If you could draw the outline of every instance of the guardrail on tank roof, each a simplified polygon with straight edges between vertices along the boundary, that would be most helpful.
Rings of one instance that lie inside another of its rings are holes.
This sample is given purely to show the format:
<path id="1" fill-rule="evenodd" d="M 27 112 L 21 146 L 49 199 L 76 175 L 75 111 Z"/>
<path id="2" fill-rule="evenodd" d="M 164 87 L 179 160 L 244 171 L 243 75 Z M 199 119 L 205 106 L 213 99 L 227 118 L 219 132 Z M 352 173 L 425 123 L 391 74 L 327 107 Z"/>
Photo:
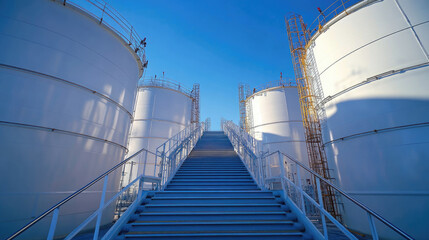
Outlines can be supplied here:
<path id="1" fill-rule="evenodd" d="M 152 77 L 153 78 L 147 78 L 142 81 L 140 81 L 138 86 L 141 87 L 159 87 L 166 88 L 178 91 L 183 93 L 188 96 L 192 98 L 194 97 L 191 90 L 185 87 L 179 83 L 169 79 Z"/>
<path id="2" fill-rule="evenodd" d="M 312 23 L 308 26 L 307 30 L 309 31 L 310 37 L 311 37 L 316 33 L 320 31 L 326 23 L 340 14 L 344 12 L 348 15 L 347 9 L 356 4 L 365 0 L 336 0 L 332 2 L 332 4 L 322 11 L 320 13 Z"/>
<path id="3" fill-rule="evenodd" d="M 278 87 L 295 87 L 297 86 L 295 82 L 291 80 L 279 79 L 280 80 L 270 81 L 265 83 L 261 85 L 255 87 L 251 89 L 247 89 L 246 92 L 246 98 L 247 98 L 255 93 L 271 88 Z"/>
<path id="4" fill-rule="evenodd" d="M 145 52 L 146 42 L 146 38 L 141 38 L 134 28 L 120 13 L 107 3 L 103 0 L 53 0 L 57 2 L 61 2 L 65 6 L 70 5 L 88 14 L 97 20 L 100 24 L 104 25 L 121 37 L 137 55 L 142 63 L 143 68 L 147 67 L 147 62 Z"/>

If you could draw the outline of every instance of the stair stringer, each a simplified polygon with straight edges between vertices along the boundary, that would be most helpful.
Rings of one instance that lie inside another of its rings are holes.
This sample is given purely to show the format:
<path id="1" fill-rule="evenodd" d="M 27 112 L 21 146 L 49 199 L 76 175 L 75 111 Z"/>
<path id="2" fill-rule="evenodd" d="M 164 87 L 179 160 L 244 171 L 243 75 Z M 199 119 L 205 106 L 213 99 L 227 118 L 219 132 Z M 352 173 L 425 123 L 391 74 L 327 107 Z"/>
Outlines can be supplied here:
<path id="1" fill-rule="evenodd" d="M 290 208 L 291 212 L 295 214 L 300 222 L 305 226 L 306 230 L 307 231 L 312 234 L 315 240 L 324 240 L 325 238 L 311 221 L 308 217 L 306 217 L 297 205 L 286 195 L 284 191 L 279 191 L 281 195 L 285 201 L 286 204 L 290 206 Z"/>
<path id="2" fill-rule="evenodd" d="M 108 231 L 103 237 L 101 240 L 108 240 L 112 239 L 119 234 L 123 226 L 123 225 L 127 224 L 127 223 L 132 215 L 136 212 L 138 206 L 140 206 L 141 202 L 148 197 L 148 192 L 144 192 L 141 197 L 138 197 L 127 209 L 122 215 Z"/>

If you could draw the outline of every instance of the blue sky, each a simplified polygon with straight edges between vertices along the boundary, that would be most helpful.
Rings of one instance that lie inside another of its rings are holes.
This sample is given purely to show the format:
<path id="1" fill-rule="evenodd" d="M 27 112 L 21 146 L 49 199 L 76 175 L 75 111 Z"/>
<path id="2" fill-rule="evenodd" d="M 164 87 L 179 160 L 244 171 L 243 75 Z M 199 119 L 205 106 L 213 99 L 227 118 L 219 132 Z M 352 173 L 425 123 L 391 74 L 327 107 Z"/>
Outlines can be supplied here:
<path id="1" fill-rule="evenodd" d="M 127 0 L 125 1 L 109 1 L 109 4 L 119 11 L 134 27 L 142 37 L 147 37 L 147 43 L 146 53 L 149 63 L 145 76 L 161 75 L 164 71 L 166 77 L 181 83 L 190 89 L 194 83 L 200 83 L 201 120 L 210 117 L 212 121 L 212 130 L 219 129 L 221 117 L 239 123 L 238 92 L 238 83 L 243 82 L 255 87 L 269 81 L 278 80 L 282 71 L 284 78 L 293 79 L 293 72 L 284 20 L 284 16 L 290 12 L 295 12 L 302 15 L 309 25 L 318 14 L 317 7 L 326 8 L 334 0 L 288 0 L 268 1 L 232 0 Z"/>

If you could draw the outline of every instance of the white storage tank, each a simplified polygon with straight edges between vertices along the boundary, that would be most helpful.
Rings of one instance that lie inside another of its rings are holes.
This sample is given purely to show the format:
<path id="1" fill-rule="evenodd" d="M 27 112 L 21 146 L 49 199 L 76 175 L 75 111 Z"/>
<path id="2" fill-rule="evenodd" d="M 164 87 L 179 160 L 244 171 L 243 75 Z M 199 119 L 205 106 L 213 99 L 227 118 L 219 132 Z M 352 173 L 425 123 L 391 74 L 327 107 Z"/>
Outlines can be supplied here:
<path id="1" fill-rule="evenodd" d="M 125 154 L 128 134 L 131 121 L 137 82 L 143 71 L 144 56 L 141 49 L 136 51 L 134 41 L 130 44 L 112 28 L 108 27 L 97 18 L 98 13 L 89 13 L 64 1 L 40 0 L 28 1 L 18 0 L 16 1 L 0 1 L 0 155 L 2 165 L 0 169 L 0 204 L 1 208 L 0 225 L 0 239 L 5 238 L 50 207 L 115 165 L 122 160 Z M 102 186 L 102 182 L 60 208 L 56 234 L 59 238 L 75 227 L 99 206 Z M 24 233 L 21 237 L 32 239 L 46 239 L 51 217 L 47 217 Z M 116 174 L 110 175 L 106 200 L 118 191 L 120 170 Z M 103 213 L 102 225 L 113 221 L 113 205 Z"/>
<path id="2" fill-rule="evenodd" d="M 320 86 L 322 90 L 319 95 L 318 102 L 322 109 L 320 117 L 324 121 L 322 132 L 330 167 L 336 170 L 336 178 L 341 188 L 417 239 L 427 239 L 427 230 L 429 210 L 429 122 L 429 66 L 428 62 L 429 38 L 429 0 L 385 0 L 383 1 L 361 1 L 325 24 L 322 31 L 312 37 L 306 60 L 312 75 L 313 86 Z M 345 201 L 344 221 L 354 230 L 369 233 L 367 217 Z M 395 240 L 399 236 L 378 226 L 382 237 Z"/>
<path id="3" fill-rule="evenodd" d="M 246 107 L 246 119 L 249 133 L 257 140 L 259 140 L 262 144 L 264 151 L 274 152 L 278 150 L 309 166 L 309 162 L 307 152 L 303 124 L 300 109 L 298 90 L 296 86 L 281 80 L 280 81 L 272 82 L 254 89 L 245 101 Z M 305 178 L 303 183 L 307 182 Z M 302 177 L 309 177 L 303 175 Z"/>
<path id="4" fill-rule="evenodd" d="M 129 156 L 143 148 L 155 153 L 158 147 L 191 124 L 195 96 L 195 89 L 189 90 L 178 83 L 174 81 L 156 77 L 154 78 L 146 79 L 139 84 L 135 112 L 135 117 L 132 126 L 129 138 Z M 155 167 L 155 155 L 149 154 L 140 157 L 129 162 L 124 169 L 124 178 L 121 182 L 123 187 L 143 173 L 149 176 L 158 176 L 159 166 Z"/>

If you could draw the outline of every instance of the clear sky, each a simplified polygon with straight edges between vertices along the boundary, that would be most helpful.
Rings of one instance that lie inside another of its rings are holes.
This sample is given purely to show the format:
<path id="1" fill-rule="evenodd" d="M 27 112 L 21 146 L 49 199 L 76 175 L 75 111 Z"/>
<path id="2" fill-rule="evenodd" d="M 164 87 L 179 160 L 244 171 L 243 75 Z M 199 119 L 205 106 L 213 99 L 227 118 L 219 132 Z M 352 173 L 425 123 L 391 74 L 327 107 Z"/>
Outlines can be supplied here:
<path id="1" fill-rule="evenodd" d="M 318 14 L 317 7 L 327 8 L 334 0 L 267 0 L 263 1 L 237 0 L 138 0 L 115 1 L 110 0 L 109 4 L 119 11 L 134 27 L 142 37 L 147 37 L 146 55 L 149 62 L 145 76 L 161 75 L 165 71 L 165 77 L 178 81 L 188 88 L 192 88 L 193 83 L 200 83 L 201 121 L 210 116 L 212 123 L 212 130 L 220 129 L 220 118 L 224 118 L 239 123 L 238 86 L 240 82 L 255 86 L 278 79 L 281 71 L 285 79 L 293 79 L 293 72 L 284 20 L 284 16 L 290 12 L 294 12 L 302 15 L 306 23 L 311 24 Z"/>

